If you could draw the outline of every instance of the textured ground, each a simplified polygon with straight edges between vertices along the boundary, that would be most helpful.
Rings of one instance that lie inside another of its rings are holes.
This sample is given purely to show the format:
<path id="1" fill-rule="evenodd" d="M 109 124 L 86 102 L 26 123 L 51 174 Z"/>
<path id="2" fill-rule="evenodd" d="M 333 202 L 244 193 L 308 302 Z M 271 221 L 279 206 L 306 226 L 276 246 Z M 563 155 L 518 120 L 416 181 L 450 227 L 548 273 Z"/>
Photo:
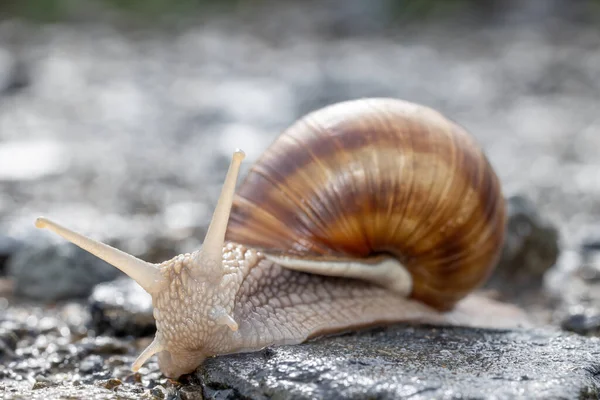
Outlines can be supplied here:
<path id="1" fill-rule="evenodd" d="M 87 313 L 72 305 L 48 312 L 33 307 L 22 311 L 30 314 L 25 324 L 19 324 L 19 343 L 16 360 L 7 362 L 6 368 L 0 367 L 0 392 L 5 398 L 50 399 L 58 398 L 95 399 L 179 398 L 184 399 L 250 399 L 361 399 L 366 398 L 389 399 L 478 399 L 483 398 L 506 399 L 597 399 L 600 395 L 600 339 L 545 330 L 501 331 L 456 328 L 415 327 L 401 325 L 316 340 L 302 345 L 266 349 L 260 352 L 209 359 L 196 373 L 177 382 L 166 379 L 159 373 L 156 362 L 152 360 L 134 375 L 128 368 L 147 340 L 120 339 L 103 335 L 89 337 L 80 333 L 81 316 Z M 19 309 L 10 316 L 18 319 Z"/>
<path id="2" fill-rule="evenodd" d="M 483 331 L 466 329 L 397 326 L 393 328 L 316 341 L 296 348 L 282 348 L 249 355 L 212 359 L 198 374 L 209 396 L 236 396 L 258 399 L 366 398 L 389 399 L 407 398 L 418 399 L 491 398 L 502 399 L 514 399 L 522 396 L 533 399 L 549 399 L 573 395 L 591 399 L 598 395 L 600 346 L 598 340 L 587 341 L 575 336 L 563 336 L 546 332 L 524 332 Z"/>

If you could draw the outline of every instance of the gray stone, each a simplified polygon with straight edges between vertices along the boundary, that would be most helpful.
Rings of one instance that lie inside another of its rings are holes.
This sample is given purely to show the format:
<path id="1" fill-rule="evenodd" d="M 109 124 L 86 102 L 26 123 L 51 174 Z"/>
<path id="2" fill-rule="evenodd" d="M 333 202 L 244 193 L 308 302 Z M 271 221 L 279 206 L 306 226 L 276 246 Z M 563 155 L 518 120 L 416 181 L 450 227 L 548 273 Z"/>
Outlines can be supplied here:
<path id="1" fill-rule="evenodd" d="M 119 336 L 130 336 L 139 337 L 152 335 L 156 330 L 154 321 L 151 296 L 130 278 L 124 277 L 110 282 L 98 284 L 94 289 L 89 299 L 89 304 L 91 316 L 91 326 L 98 334 L 111 334 Z"/>
<path id="2" fill-rule="evenodd" d="M 543 288 L 543 278 L 547 271 L 556 264 L 560 251 L 558 229 L 539 213 L 534 203 L 525 196 L 515 195 L 507 198 L 507 228 L 504 246 L 499 262 L 486 287 L 498 290 L 502 298 L 508 298 L 513 301 L 518 300 L 526 301 L 539 295 L 539 290 Z"/>
<path id="3" fill-rule="evenodd" d="M 586 310 L 569 314 L 564 318 L 561 324 L 562 329 L 584 335 L 591 335 L 600 336 L 600 311 L 597 309 L 588 309 Z"/>
<path id="4" fill-rule="evenodd" d="M 236 398 L 259 399 L 311 399 L 318 398 L 331 399 L 366 398 L 389 399 L 407 398 L 416 399 L 462 399 L 483 398 L 506 399 L 522 398 L 525 393 L 527 399 L 596 399 L 600 394 L 600 340 L 546 331 L 492 331 L 456 327 L 440 328 L 400 326 L 320 339 L 302 345 L 270 348 L 260 352 L 225 356 L 210 359 L 195 373 L 205 387 L 204 399 L 231 399 Z"/>
<path id="5" fill-rule="evenodd" d="M 9 277 L 13 279 L 15 295 L 23 297 L 49 302 L 62 299 L 82 297 L 88 296 L 97 283 L 111 280 L 123 274 L 120 271 L 94 256 L 74 245 L 45 234 L 33 231 L 24 242 L 24 244 L 9 260 L 7 266 Z"/>

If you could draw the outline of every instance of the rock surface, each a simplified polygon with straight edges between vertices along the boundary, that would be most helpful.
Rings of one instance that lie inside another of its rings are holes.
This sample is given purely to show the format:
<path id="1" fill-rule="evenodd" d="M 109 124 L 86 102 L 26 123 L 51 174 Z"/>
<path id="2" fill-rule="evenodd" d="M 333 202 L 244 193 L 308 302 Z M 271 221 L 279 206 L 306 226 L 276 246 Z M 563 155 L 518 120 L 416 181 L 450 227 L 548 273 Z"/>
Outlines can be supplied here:
<path id="1" fill-rule="evenodd" d="M 367 398 L 388 399 L 408 398 L 415 399 L 468 399 L 479 398 L 512 399 L 524 396 L 529 399 L 596 399 L 600 394 L 600 339 L 585 339 L 577 336 L 541 331 L 492 331 L 458 328 L 444 328 L 393 326 L 388 328 L 324 339 L 293 347 L 270 348 L 258 353 L 211 358 L 196 374 L 205 387 L 205 399 L 232 399 L 236 398 L 261 399 Z"/>

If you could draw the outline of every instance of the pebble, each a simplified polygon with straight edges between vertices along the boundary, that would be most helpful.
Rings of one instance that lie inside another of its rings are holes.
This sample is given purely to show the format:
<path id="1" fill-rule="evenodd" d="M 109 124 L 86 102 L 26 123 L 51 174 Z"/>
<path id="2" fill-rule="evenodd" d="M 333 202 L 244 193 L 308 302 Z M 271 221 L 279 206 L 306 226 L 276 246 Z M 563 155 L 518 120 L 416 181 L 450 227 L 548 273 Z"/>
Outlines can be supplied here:
<path id="1" fill-rule="evenodd" d="M 114 379 L 109 379 L 100 383 L 101 386 L 109 390 L 112 390 L 122 385 L 122 381 L 121 380 L 112 378 Z"/>
<path id="2" fill-rule="evenodd" d="M 196 385 L 192 385 L 188 386 L 185 386 L 180 389 L 178 393 L 182 400 L 204 400 L 202 386 Z"/>
<path id="3" fill-rule="evenodd" d="M 52 382 L 42 377 L 38 377 L 37 379 L 36 377 L 36 381 L 32 386 L 32 390 L 36 390 L 49 388 L 50 387 L 57 386 L 58 384 L 54 382 Z"/>
<path id="4" fill-rule="evenodd" d="M 512 301 L 523 300 L 539 297 L 544 284 L 544 275 L 556 264 L 560 251 L 560 246 L 558 229 L 541 214 L 533 202 L 528 197 L 521 195 L 513 195 L 507 198 L 507 229 L 501 257 L 486 287 L 498 290 L 502 298 L 506 298 Z"/>
<path id="5" fill-rule="evenodd" d="M 91 317 L 91 326 L 98 334 L 124 336 L 142 337 L 153 335 L 156 330 L 153 314 L 152 301 L 151 296 L 130 278 L 124 277 L 111 282 L 100 284 L 95 287 L 88 300 Z"/>
<path id="6" fill-rule="evenodd" d="M 586 310 L 582 312 L 576 312 L 567 316 L 562 320 L 561 325 L 562 329 L 584 335 L 590 335 L 600 336 L 600 311 L 596 310 Z"/>
<path id="7" fill-rule="evenodd" d="M 165 399 L 167 395 L 167 391 L 164 387 L 160 386 L 156 386 L 150 390 L 150 393 L 154 399 Z"/>

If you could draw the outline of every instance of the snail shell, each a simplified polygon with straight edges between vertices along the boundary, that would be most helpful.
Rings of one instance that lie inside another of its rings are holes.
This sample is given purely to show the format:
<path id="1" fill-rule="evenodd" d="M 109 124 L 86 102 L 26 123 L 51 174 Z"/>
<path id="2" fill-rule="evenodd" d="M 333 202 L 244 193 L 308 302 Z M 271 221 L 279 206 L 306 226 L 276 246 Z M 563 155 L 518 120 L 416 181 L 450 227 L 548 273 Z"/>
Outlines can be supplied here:
<path id="1" fill-rule="evenodd" d="M 313 258 L 318 261 L 320 257 L 362 258 L 385 254 L 394 256 L 412 274 L 413 284 L 410 296 L 440 310 L 447 310 L 486 280 L 498 259 L 505 231 L 505 205 L 499 180 L 479 146 L 464 129 L 432 109 L 396 99 L 363 99 L 335 104 L 310 113 L 283 132 L 254 165 L 237 191 L 230 217 L 227 239 L 270 252 Z"/>

